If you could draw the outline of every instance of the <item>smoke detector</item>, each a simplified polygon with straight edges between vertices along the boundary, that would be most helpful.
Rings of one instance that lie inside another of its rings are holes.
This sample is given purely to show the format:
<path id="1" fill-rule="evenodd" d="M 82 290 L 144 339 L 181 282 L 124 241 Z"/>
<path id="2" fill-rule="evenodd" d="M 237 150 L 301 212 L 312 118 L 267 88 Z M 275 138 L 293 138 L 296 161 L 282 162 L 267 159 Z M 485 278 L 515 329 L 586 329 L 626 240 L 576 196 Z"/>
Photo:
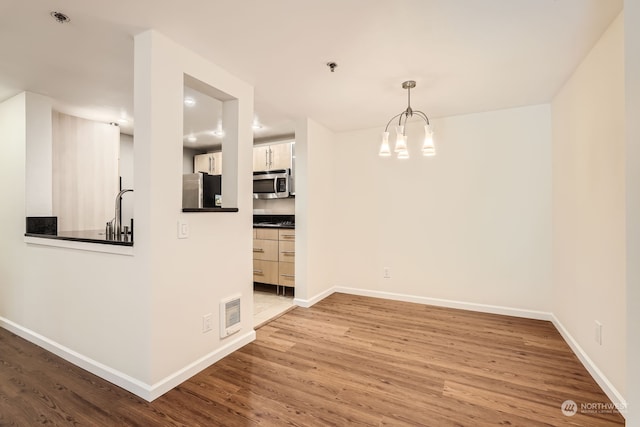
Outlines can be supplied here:
<path id="1" fill-rule="evenodd" d="M 70 22 L 70 17 L 65 14 L 61 12 L 53 11 L 49 13 L 57 22 L 63 24 L 69 22 Z"/>

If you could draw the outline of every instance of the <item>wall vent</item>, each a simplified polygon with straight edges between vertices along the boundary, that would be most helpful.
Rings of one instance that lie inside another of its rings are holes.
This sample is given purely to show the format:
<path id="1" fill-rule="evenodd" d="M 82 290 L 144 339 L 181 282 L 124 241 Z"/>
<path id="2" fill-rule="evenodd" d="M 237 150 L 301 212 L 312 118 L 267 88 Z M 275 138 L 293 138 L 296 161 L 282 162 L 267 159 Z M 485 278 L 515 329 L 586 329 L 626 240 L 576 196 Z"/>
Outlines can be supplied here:
<path id="1" fill-rule="evenodd" d="M 224 338 L 237 332 L 241 329 L 241 295 L 236 295 L 220 301 L 220 337 Z"/>

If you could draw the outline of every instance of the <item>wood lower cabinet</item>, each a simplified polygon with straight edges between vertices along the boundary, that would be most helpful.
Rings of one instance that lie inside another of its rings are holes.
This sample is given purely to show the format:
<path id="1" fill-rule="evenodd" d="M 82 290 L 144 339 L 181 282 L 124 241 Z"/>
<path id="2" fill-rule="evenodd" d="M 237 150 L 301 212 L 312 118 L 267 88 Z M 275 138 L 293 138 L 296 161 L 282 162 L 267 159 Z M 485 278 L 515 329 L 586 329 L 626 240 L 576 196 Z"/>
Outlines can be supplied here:
<path id="1" fill-rule="evenodd" d="M 295 264 L 288 262 L 278 262 L 278 284 L 282 286 L 291 287 L 295 287 Z"/>
<path id="2" fill-rule="evenodd" d="M 278 274 L 279 268 L 277 261 L 270 261 L 260 260 L 254 259 L 253 264 L 253 272 L 254 282 L 266 283 L 269 284 L 276 284 L 278 280 Z"/>
<path id="3" fill-rule="evenodd" d="M 253 246 L 253 260 L 279 261 L 278 241 L 274 240 L 254 239 Z"/>
<path id="4" fill-rule="evenodd" d="M 295 230 L 289 229 L 259 228 L 254 228 L 254 235 L 253 257 L 254 273 L 254 282 L 263 283 L 287 287 L 295 287 Z"/>
<path id="5" fill-rule="evenodd" d="M 279 263 L 278 284 L 282 286 L 291 287 L 295 287 L 295 230 L 287 229 L 279 229 L 279 250 L 278 259 Z"/>

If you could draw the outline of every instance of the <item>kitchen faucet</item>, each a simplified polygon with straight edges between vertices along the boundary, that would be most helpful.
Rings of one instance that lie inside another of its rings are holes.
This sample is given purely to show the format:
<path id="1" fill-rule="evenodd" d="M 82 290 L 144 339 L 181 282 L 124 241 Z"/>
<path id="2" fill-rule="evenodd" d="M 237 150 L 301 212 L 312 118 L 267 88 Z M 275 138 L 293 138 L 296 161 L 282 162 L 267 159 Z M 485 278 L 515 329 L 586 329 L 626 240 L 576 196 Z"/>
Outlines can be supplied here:
<path id="1" fill-rule="evenodd" d="M 122 231 L 120 222 L 121 210 L 121 198 L 125 192 L 133 192 L 133 189 L 121 189 L 115 199 L 115 218 L 111 221 L 113 224 L 113 240 L 121 240 Z"/>

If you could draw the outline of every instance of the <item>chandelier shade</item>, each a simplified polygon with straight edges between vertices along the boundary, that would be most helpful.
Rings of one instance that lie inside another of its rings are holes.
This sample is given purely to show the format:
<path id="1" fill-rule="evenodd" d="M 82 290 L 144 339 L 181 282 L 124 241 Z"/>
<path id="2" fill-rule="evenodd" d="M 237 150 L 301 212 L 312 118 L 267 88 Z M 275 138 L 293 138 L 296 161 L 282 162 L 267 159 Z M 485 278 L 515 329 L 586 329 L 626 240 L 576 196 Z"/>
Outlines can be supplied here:
<path id="1" fill-rule="evenodd" d="M 383 132 L 382 139 L 382 143 L 380 148 L 379 155 L 383 157 L 387 157 L 391 156 L 391 151 L 389 143 L 389 132 Z"/>
<path id="2" fill-rule="evenodd" d="M 421 119 L 427 124 L 424 126 L 425 132 L 425 137 L 422 149 L 423 156 L 434 156 L 436 153 L 433 137 L 433 132 L 427 115 L 421 111 L 412 109 L 410 103 L 410 90 L 416 86 L 416 81 L 406 81 L 402 83 L 402 89 L 407 89 L 408 97 L 408 104 L 406 109 L 389 120 L 382 135 L 382 141 L 379 152 L 379 156 L 384 157 L 391 157 L 391 148 L 389 142 L 389 127 L 397 118 L 397 125 L 395 125 L 396 139 L 393 151 L 396 155 L 398 159 L 409 159 L 409 154 L 407 142 L 406 127 L 407 121 L 415 115 Z"/>

